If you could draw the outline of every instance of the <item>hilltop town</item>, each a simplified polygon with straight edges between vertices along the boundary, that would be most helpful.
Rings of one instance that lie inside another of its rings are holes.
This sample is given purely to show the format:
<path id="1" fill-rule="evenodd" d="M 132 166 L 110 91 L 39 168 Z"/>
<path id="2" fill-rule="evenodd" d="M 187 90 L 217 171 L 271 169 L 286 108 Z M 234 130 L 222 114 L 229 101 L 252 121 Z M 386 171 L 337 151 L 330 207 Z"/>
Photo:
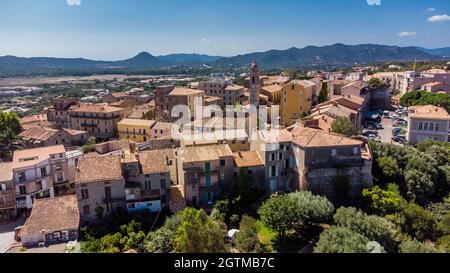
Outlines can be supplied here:
<path id="1" fill-rule="evenodd" d="M 407 71 L 394 64 L 384 71 L 373 67 L 354 67 L 349 71 L 308 71 L 302 74 L 291 71 L 265 73 L 254 61 L 243 74 L 212 73 L 209 77 L 169 76 L 119 76 L 99 78 L 52 79 L 38 84 L 21 82 L 14 87 L 4 87 L 0 92 L 1 107 L 0 226 L 10 227 L 8 238 L 1 239 L 0 252 L 66 251 L 115 253 L 218 252 L 337 252 L 351 240 L 357 240 L 346 251 L 371 252 L 364 246 L 371 241 L 377 242 L 382 252 L 449 252 L 450 160 L 450 63 L 418 72 L 417 68 Z"/>

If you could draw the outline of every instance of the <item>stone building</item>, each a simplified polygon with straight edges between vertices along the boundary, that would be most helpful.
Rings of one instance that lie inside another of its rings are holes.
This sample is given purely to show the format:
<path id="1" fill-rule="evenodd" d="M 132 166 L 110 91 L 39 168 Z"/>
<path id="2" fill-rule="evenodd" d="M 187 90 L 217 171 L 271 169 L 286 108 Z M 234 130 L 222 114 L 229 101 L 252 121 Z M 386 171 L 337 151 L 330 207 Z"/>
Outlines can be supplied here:
<path id="1" fill-rule="evenodd" d="M 88 104 L 81 104 L 68 111 L 71 127 L 74 130 L 88 131 L 90 137 L 91 136 L 101 140 L 109 140 L 118 137 L 117 127 L 117 123 L 128 116 L 132 112 L 126 109 L 110 106 L 106 104 Z"/>
<path id="2" fill-rule="evenodd" d="M 79 161 L 79 165 L 76 173 L 75 186 L 78 202 L 78 206 L 80 213 L 80 218 L 83 224 L 95 223 L 104 216 L 109 214 L 118 208 L 126 209 L 125 183 L 125 179 L 122 174 L 121 165 L 121 155 L 109 155 L 107 156 L 85 157 Z"/>

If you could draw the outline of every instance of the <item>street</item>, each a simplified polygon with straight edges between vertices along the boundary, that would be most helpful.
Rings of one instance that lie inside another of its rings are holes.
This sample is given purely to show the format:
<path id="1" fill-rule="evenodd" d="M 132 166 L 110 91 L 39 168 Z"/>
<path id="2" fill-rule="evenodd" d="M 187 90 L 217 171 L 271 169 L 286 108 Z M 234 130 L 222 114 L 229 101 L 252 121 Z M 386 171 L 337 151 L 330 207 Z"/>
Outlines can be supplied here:
<path id="1" fill-rule="evenodd" d="M 7 251 L 11 245 L 15 243 L 14 236 L 14 229 L 19 226 L 23 225 L 25 223 L 25 219 L 21 217 L 18 220 L 12 223 L 7 224 L 3 225 L 0 225 L 0 253 L 3 253 Z"/>
<path id="2" fill-rule="evenodd" d="M 392 141 L 393 133 L 392 135 L 393 124 L 393 120 L 391 119 L 387 119 L 383 117 L 382 116 L 382 121 L 383 129 L 378 131 L 381 138 L 381 142 L 384 143 L 391 143 Z M 391 114 L 392 116 L 392 113 Z"/>

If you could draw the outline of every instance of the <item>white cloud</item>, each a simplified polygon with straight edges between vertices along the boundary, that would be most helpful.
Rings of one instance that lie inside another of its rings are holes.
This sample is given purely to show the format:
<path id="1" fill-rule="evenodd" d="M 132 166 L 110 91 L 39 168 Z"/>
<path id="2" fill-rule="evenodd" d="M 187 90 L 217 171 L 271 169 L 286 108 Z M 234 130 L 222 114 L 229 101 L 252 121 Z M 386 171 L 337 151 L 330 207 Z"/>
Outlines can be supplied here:
<path id="1" fill-rule="evenodd" d="M 428 21 L 429 22 L 433 22 L 431 23 L 438 22 L 450 21 L 450 16 L 448 15 L 437 15 L 433 16 L 427 19 Z"/>
<path id="2" fill-rule="evenodd" d="M 204 38 L 203 39 L 202 37 L 201 42 L 206 42 L 207 43 L 211 42 L 211 40 Z"/>
<path id="3" fill-rule="evenodd" d="M 367 4 L 371 6 L 380 6 L 381 4 L 381 0 L 366 0 Z"/>
<path id="4" fill-rule="evenodd" d="M 66 0 L 67 4 L 70 6 L 80 6 L 81 4 L 81 0 Z"/>
<path id="5" fill-rule="evenodd" d="M 433 7 L 431 7 L 426 10 L 430 12 L 434 12 L 437 10 Z"/>
<path id="6" fill-rule="evenodd" d="M 401 37 L 403 37 L 414 36 L 418 33 L 414 32 L 401 32 L 397 35 Z"/>

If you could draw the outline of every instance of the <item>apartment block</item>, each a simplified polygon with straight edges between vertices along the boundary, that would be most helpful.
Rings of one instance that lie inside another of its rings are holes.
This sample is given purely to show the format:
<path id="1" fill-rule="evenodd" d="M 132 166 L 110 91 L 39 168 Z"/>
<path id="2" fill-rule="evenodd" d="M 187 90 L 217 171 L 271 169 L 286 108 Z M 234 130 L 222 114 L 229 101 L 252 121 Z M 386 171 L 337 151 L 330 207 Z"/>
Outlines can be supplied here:
<path id="1" fill-rule="evenodd" d="M 196 106 L 196 102 L 203 106 L 204 102 L 205 93 L 204 91 L 185 88 L 170 86 L 165 86 L 163 87 L 159 87 L 155 92 L 156 120 L 164 122 L 175 122 L 182 117 L 186 120 L 189 120 L 189 117 L 184 117 L 182 113 L 172 113 L 172 112 L 176 106 L 185 106 L 188 108 L 180 110 L 186 110 L 186 115 L 190 115 L 191 120 L 195 117 L 194 115 Z"/>
<path id="2" fill-rule="evenodd" d="M 234 163 L 233 154 L 229 146 L 225 144 L 209 144 L 193 146 L 182 147 L 177 150 L 178 165 L 179 183 L 182 188 L 182 194 L 188 205 L 195 207 L 201 207 L 207 209 L 211 209 L 220 192 L 231 188 L 233 184 L 234 168 Z"/>
<path id="3" fill-rule="evenodd" d="M 87 131 L 90 137 L 91 136 L 101 140 L 109 140 L 118 137 L 117 124 L 131 113 L 131 111 L 126 109 L 110 106 L 106 104 L 95 104 L 85 103 L 72 108 L 68 112 L 72 129 L 77 130 Z"/>
<path id="4" fill-rule="evenodd" d="M 168 207 L 170 199 L 170 189 L 171 185 L 176 183 L 177 179 L 176 174 L 176 163 L 174 149 L 151 150 L 137 153 L 133 148 L 129 150 L 124 150 L 122 154 L 122 171 L 126 180 L 125 190 L 126 194 L 127 208 L 129 212 L 147 209 L 153 212 L 158 212 Z"/>
<path id="5" fill-rule="evenodd" d="M 12 163 L 8 162 L 0 163 L 0 222 L 10 220 L 14 218 L 17 213 L 16 209 L 15 190 L 13 180 Z"/>
<path id="6" fill-rule="evenodd" d="M 317 85 L 310 81 L 299 80 L 295 80 L 283 86 L 282 93 L 280 109 L 281 113 L 281 124 L 286 125 L 293 125 L 296 121 L 309 112 L 316 103 L 317 97 Z"/>
<path id="7" fill-rule="evenodd" d="M 12 168 L 16 199 L 18 209 L 31 209 L 35 200 L 38 199 L 53 197 L 55 196 L 55 186 L 70 184 L 69 177 L 69 166 L 65 148 L 62 144 L 57 146 L 53 146 L 15 151 L 13 157 Z"/>
<path id="8" fill-rule="evenodd" d="M 443 142 L 450 142 L 450 138 L 449 134 L 450 130 L 450 116 L 445 108 L 431 105 L 424 106 L 415 106 L 409 108 L 410 113 L 408 119 L 409 119 L 408 126 L 408 130 L 407 139 L 409 144 L 414 145 L 420 142 L 425 140 L 430 139 Z"/>
<path id="9" fill-rule="evenodd" d="M 77 106 L 78 102 L 76 98 L 72 98 L 60 97 L 54 100 L 52 106 L 51 106 L 46 110 L 47 112 L 47 120 L 50 122 L 54 122 L 59 127 L 66 128 L 70 128 L 70 118 L 68 114 L 68 112 L 72 106 Z"/>
<path id="10" fill-rule="evenodd" d="M 81 222 L 85 224 L 95 223 L 104 216 L 109 214 L 118 208 L 126 209 L 125 183 L 125 179 L 122 174 L 121 165 L 121 155 L 109 155 L 103 156 L 85 157 L 80 160 L 76 175 L 75 185 Z"/>
<path id="11" fill-rule="evenodd" d="M 152 120 L 134 119 L 123 119 L 117 124 L 118 128 L 119 138 L 122 139 L 128 139 L 138 143 L 146 142 L 146 141 L 150 140 L 151 136 L 151 129 L 156 122 Z"/>

